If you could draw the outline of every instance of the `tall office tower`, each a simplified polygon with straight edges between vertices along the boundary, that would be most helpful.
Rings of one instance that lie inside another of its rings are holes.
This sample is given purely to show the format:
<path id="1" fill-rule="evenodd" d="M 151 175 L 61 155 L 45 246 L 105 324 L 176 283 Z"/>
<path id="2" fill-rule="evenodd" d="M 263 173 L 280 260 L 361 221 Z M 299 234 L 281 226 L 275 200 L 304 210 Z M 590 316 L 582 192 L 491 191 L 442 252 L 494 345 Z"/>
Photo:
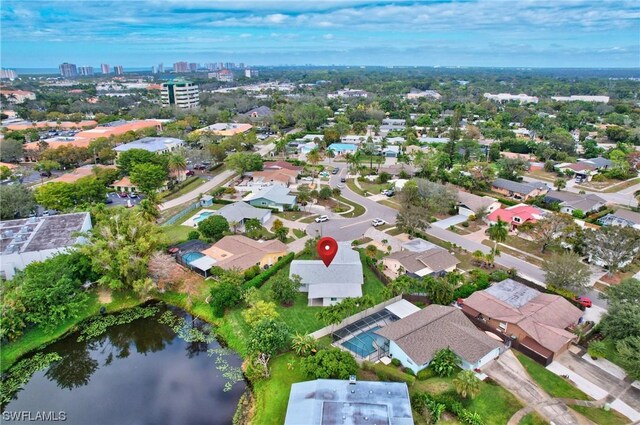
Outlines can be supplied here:
<path id="1" fill-rule="evenodd" d="M 176 73 L 182 73 L 189 72 L 189 67 L 187 62 L 182 61 L 173 64 L 173 71 Z"/>
<path id="2" fill-rule="evenodd" d="M 124 74 L 124 71 L 122 66 L 121 65 L 117 65 L 113 67 L 114 71 L 114 74 L 120 76 Z"/>
<path id="3" fill-rule="evenodd" d="M 235 64 L 231 62 L 227 62 L 226 64 L 225 62 L 225 68 L 227 69 L 231 69 L 235 68 Z"/>
<path id="4" fill-rule="evenodd" d="M 82 66 L 78 68 L 78 74 L 81 76 L 92 76 L 94 75 L 94 71 L 92 66 Z"/>
<path id="5" fill-rule="evenodd" d="M 217 66 L 217 64 L 215 63 L 206 63 L 205 66 L 206 69 L 210 71 L 212 71 L 216 70 Z"/>
<path id="6" fill-rule="evenodd" d="M 17 74 L 14 70 L 6 69 L 1 69 L 0 72 L 0 79 L 7 79 L 12 80 L 16 79 L 18 75 Z"/>
<path id="7" fill-rule="evenodd" d="M 239 63 L 239 69 L 243 69 L 245 68 L 245 64 L 243 63 Z"/>
<path id="8" fill-rule="evenodd" d="M 162 106 L 169 107 L 171 106 L 183 109 L 197 108 L 199 105 L 199 91 L 198 86 L 189 81 L 181 79 L 175 79 L 162 84 L 161 95 Z"/>
<path id="9" fill-rule="evenodd" d="M 101 64 L 101 73 L 105 75 L 108 75 L 110 72 L 110 68 L 108 64 Z"/>
<path id="10" fill-rule="evenodd" d="M 156 65 L 153 65 L 151 68 L 151 70 L 152 74 L 156 74 L 158 73 Z"/>
<path id="11" fill-rule="evenodd" d="M 60 74 L 65 78 L 74 77 L 78 75 L 77 69 L 75 64 L 66 63 L 62 63 L 64 64 L 59 65 Z"/>
<path id="12" fill-rule="evenodd" d="M 259 74 L 258 70 L 247 68 L 244 71 L 245 77 L 248 78 L 253 78 L 258 76 Z"/>
<path id="13" fill-rule="evenodd" d="M 192 72 L 197 72 L 198 68 L 198 64 L 196 63 L 189 63 L 189 71 Z"/>
<path id="14" fill-rule="evenodd" d="M 224 69 L 224 63 L 220 62 L 219 61 L 217 69 L 220 70 Z"/>
<path id="15" fill-rule="evenodd" d="M 158 64 L 158 73 L 164 73 L 164 67 L 163 63 L 159 63 L 161 64 Z"/>

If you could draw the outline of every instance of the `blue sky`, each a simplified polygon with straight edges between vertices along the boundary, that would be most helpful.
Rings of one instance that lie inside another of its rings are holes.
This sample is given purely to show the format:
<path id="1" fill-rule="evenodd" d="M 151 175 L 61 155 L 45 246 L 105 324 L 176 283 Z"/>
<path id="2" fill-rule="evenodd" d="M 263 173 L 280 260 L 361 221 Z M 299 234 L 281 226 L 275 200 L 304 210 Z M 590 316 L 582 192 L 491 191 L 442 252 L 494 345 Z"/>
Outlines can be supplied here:
<path id="1" fill-rule="evenodd" d="M 296 64 L 333 65 L 388 65 L 538 67 L 640 67 L 640 1 L 565 0 L 370 1 L 292 0 L 288 1 L 166 0 L 3 0 L 1 15 L 1 67 L 54 67 L 65 61 L 80 65 L 119 64 L 126 66 L 150 66 L 162 61 L 166 66 L 180 60 L 202 63 L 231 61 L 262 65 Z"/>

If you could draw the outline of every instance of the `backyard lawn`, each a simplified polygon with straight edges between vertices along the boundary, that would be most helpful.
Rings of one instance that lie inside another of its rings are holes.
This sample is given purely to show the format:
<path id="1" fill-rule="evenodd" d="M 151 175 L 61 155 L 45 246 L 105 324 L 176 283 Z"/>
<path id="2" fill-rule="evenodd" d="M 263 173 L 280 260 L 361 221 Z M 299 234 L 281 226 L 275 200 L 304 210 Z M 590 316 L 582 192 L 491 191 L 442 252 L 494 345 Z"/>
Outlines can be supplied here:
<path id="1" fill-rule="evenodd" d="M 546 425 L 549 423 L 537 413 L 535 412 L 531 412 L 524 416 L 520 421 L 518 425 Z"/>
<path id="2" fill-rule="evenodd" d="M 187 240 L 190 231 L 195 230 L 183 225 L 177 224 L 162 226 L 160 228 L 167 237 L 170 245 L 178 244 Z"/>
<path id="3" fill-rule="evenodd" d="M 587 407 L 574 405 L 570 405 L 571 408 L 583 415 L 598 425 L 623 425 L 627 424 L 631 421 L 623 415 L 612 409 L 608 411 L 597 407 Z"/>
<path id="4" fill-rule="evenodd" d="M 274 218 L 281 218 L 292 221 L 296 221 L 302 218 L 304 218 L 312 214 L 302 211 L 286 211 L 284 212 L 280 212 L 272 214 Z"/>
<path id="5" fill-rule="evenodd" d="M 564 379 L 554 374 L 538 363 L 521 353 L 513 350 L 519 360 L 533 380 L 545 391 L 553 397 L 558 398 L 564 398 L 582 400 L 590 400 L 590 397 Z"/>
<path id="6" fill-rule="evenodd" d="M 174 191 L 168 191 L 164 192 L 160 195 L 162 203 L 163 202 L 174 199 L 191 191 L 195 189 L 203 184 L 208 180 L 204 178 L 200 177 L 192 176 L 193 177 L 188 177 L 179 189 Z"/>

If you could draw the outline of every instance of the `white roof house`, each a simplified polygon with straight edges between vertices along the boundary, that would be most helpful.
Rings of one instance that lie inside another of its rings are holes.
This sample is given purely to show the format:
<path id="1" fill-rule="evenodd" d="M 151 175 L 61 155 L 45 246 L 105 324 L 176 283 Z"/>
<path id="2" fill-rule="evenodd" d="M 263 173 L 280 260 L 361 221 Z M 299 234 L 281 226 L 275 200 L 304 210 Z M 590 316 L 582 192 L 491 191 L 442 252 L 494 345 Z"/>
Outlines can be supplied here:
<path id="1" fill-rule="evenodd" d="M 362 296 L 363 270 L 358 251 L 353 250 L 349 242 L 338 242 L 338 252 L 328 268 L 321 260 L 295 260 L 291 263 L 289 276 L 298 275 L 302 280 L 301 292 L 308 292 L 309 306 L 326 306 L 338 303 L 345 298 L 353 298 Z"/>
<path id="2" fill-rule="evenodd" d="M 117 146 L 113 149 L 119 154 L 133 149 L 139 149 L 154 153 L 166 153 L 171 152 L 184 145 L 184 141 L 180 139 L 168 137 L 144 137 L 146 138 L 139 139 L 132 142 Z"/>

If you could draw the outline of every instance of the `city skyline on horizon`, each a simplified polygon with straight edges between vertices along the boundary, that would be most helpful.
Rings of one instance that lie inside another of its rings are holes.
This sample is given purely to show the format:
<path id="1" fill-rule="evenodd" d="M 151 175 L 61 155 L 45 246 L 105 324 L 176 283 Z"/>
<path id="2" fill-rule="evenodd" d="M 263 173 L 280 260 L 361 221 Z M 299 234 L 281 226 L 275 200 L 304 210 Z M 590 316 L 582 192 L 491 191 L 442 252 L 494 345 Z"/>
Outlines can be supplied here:
<path id="1" fill-rule="evenodd" d="M 640 68 L 640 4 L 634 1 L 600 2 L 589 0 L 565 0 L 553 2 L 528 1 L 513 3 L 497 0 L 370 1 L 360 0 L 329 1 L 311 4 L 305 2 L 269 1 L 259 3 L 195 0 L 158 2 L 153 0 L 88 2 L 79 0 L 76 7 L 69 7 L 69 1 L 54 0 L 44 3 L 31 0 L 5 0 L 2 12 L 2 68 L 54 68 L 62 62 L 98 66 L 102 63 L 117 63 L 127 68 L 142 68 L 162 62 L 167 66 L 182 60 L 200 63 L 223 61 L 243 62 L 263 66 L 354 66 L 532 68 Z"/>

